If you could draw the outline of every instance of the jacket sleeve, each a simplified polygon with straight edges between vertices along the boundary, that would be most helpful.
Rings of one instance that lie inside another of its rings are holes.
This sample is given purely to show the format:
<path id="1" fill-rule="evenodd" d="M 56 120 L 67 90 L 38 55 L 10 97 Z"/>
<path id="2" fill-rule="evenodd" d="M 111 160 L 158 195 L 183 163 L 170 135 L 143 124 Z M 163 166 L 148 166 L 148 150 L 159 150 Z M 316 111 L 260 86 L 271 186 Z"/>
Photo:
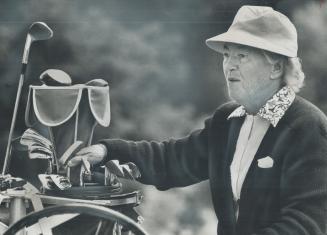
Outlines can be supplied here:
<path id="1" fill-rule="evenodd" d="M 252 235 L 287 235 L 291 234 L 302 235 L 320 235 L 327 234 L 327 139 L 326 126 L 321 122 L 312 122 L 312 120 L 300 123 L 301 128 L 296 128 L 292 133 L 292 139 L 291 143 L 288 147 L 289 151 L 285 156 L 282 171 L 280 187 L 280 205 L 281 209 L 279 218 L 269 226 L 258 231 Z"/>
<path id="2" fill-rule="evenodd" d="M 113 159 L 118 159 L 121 163 L 128 162 L 132 162 L 136 164 L 140 170 L 142 176 L 139 181 L 146 184 L 150 184 L 155 186 L 162 191 L 172 187 L 177 187 L 190 185 L 199 182 L 208 178 L 208 135 L 211 119 L 205 121 L 205 128 L 193 132 L 185 138 L 177 139 L 171 139 L 167 141 L 160 142 L 152 141 L 128 141 L 117 139 L 110 139 L 99 141 L 107 146 L 108 154 L 108 160 Z"/>

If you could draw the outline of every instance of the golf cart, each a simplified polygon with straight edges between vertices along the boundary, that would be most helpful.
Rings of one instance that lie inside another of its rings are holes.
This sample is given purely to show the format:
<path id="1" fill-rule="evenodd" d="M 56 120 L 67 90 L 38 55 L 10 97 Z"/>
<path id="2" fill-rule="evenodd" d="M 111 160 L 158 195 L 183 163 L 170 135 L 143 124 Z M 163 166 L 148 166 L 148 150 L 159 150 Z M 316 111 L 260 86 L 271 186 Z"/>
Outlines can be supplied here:
<path id="1" fill-rule="evenodd" d="M 96 79 L 84 84 L 73 85 L 70 76 L 63 71 L 52 69 L 47 70 L 41 74 L 40 79 L 43 85 L 30 85 L 25 115 L 25 121 L 28 128 L 20 138 L 20 143 L 26 147 L 29 158 L 39 160 L 47 163 L 46 171 L 38 175 L 41 187 L 37 188 L 24 179 L 13 177 L 8 173 L 11 157 L 13 137 L 19 102 L 24 81 L 30 47 L 33 42 L 41 40 L 46 40 L 52 37 L 52 31 L 44 22 L 36 22 L 31 25 L 27 36 L 22 63 L 22 67 L 3 168 L 0 178 L 0 234 L 47 234 L 110 234 L 115 235 L 126 234 L 147 234 L 140 225 L 142 218 L 135 209 L 141 202 L 142 196 L 139 191 L 126 192 L 122 191 L 122 184 L 120 179 L 134 180 L 140 176 L 138 169 L 133 163 L 120 164 L 116 161 L 110 161 L 98 167 L 92 167 L 87 160 L 83 159 L 82 164 L 76 167 L 67 167 L 67 162 L 72 159 L 81 148 L 91 145 L 94 131 L 96 125 L 107 127 L 110 122 L 109 86 L 105 80 Z"/>

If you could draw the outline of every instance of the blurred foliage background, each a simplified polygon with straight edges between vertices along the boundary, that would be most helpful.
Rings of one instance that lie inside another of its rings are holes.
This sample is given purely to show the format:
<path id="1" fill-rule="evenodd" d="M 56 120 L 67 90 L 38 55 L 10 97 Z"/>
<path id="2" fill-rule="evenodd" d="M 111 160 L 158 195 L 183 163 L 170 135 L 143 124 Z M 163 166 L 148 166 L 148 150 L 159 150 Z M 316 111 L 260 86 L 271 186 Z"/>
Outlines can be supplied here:
<path id="1" fill-rule="evenodd" d="M 307 78 L 306 85 L 300 93 L 327 113 L 327 82 L 325 81 L 327 52 L 327 7 L 323 1 L 295 0 L 258 1 L 252 0 L 207 0 L 203 1 L 193 0 L 103 0 L 97 1 L 75 0 L 0 0 L 0 127 L 1 155 L 5 156 L 5 147 L 10 125 L 10 121 L 14 105 L 23 48 L 28 27 L 33 21 L 44 21 L 54 30 L 54 36 L 51 40 L 33 44 L 15 135 L 19 136 L 25 128 L 24 113 L 28 84 L 39 84 L 38 76 L 45 70 L 50 68 L 61 69 L 71 75 L 75 84 L 98 78 L 106 79 L 110 86 L 112 113 L 112 122 L 109 128 L 98 128 L 94 139 L 109 138 L 122 138 L 134 140 L 147 139 L 163 140 L 172 137 L 178 138 L 201 126 L 204 118 L 208 116 L 221 104 L 228 100 L 221 64 L 221 59 L 218 54 L 206 47 L 204 40 L 227 30 L 238 8 L 244 4 L 272 6 L 290 17 L 298 29 L 299 41 L 299 52 Z M 161 193 L 151 186 L 135 185 L 131 187 L 140 188 L 145 195 L 144 203 L 139 208 L 145 220 L 144 227 L 152 234 L 161 235 L 172 234 L 177 235 L 216 234 L 216 219 L 212 208 L 208 181 L 198 185 L 180 189 L 172 189 Z M 37 168 L 26 160 L 15 161 L 15 171 L 24 174 Z"/>

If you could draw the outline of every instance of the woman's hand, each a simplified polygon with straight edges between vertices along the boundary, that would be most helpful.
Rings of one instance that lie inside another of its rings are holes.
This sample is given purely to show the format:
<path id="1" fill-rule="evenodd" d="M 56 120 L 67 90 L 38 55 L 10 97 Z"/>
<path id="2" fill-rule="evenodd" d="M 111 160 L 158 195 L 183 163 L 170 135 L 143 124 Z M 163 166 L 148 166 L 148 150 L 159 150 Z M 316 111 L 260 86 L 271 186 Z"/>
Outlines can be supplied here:
<path id="1" fill-rule="evenodd" d="M 96 165 L 103 161 L 107 155 L 107 149 L 105 145 L 101 144 L 97 144 L 93 145 L 83 148 L 78 152 L 76 154 L 67 164 L 67 166 L 72 167 L 76 166 L 80 164 L 81 164 L 83 159 L 88 161 L 91 165 Z"/>

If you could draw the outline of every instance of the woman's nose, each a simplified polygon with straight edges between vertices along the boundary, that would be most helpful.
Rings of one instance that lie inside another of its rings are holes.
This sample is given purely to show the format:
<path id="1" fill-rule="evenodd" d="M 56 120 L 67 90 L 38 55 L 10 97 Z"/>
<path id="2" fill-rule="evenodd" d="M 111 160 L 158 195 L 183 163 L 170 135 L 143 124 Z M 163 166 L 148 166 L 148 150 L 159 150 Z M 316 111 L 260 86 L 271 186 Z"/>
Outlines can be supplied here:
<path id="1" fill-rule="evenodd" d="M 234 57 L 236 56 L 231 56 L 226 60 L 225 64 L 226 68 L 231 71 L 235 70 L 239 68 L 239 62 L 237 58 Z"/>

